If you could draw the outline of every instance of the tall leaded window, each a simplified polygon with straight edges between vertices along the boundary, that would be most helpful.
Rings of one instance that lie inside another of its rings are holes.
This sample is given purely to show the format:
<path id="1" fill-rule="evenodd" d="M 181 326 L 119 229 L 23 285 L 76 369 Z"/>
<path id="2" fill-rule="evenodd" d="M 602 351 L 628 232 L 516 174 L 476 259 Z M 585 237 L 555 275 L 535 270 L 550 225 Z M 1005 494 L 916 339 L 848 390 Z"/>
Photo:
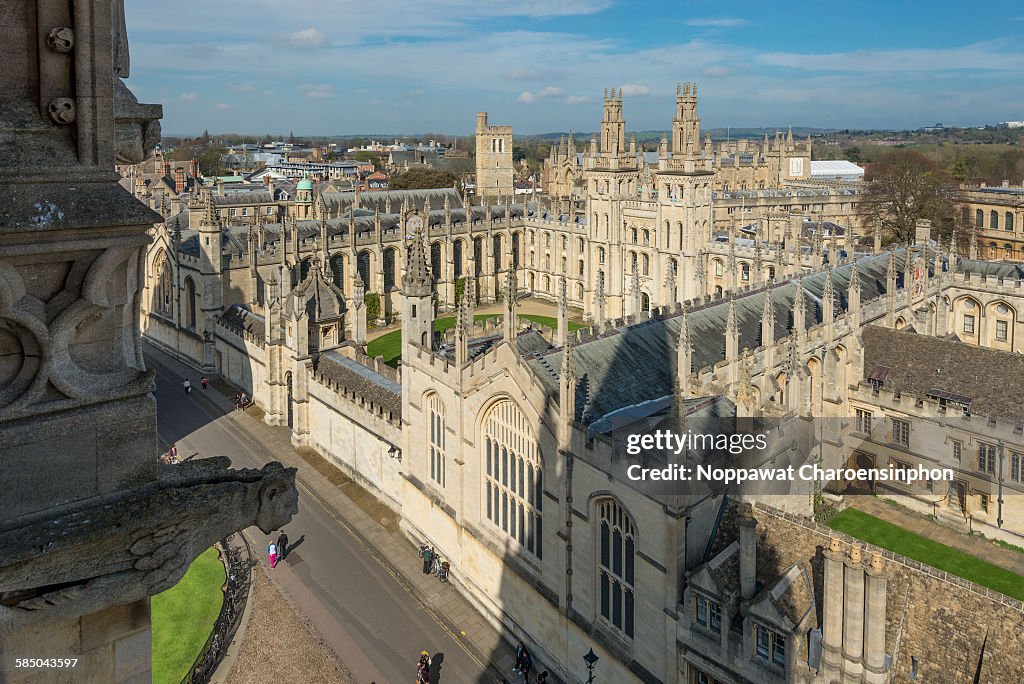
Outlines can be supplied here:
<path id="1" fill-rule="evenodd" d="M 597 505 L 599 524 L 599 569 L 598 576 L 601 618 L 629 638 L 634 637 L 635 531 L 633 523 L 621 506 L 614 499 L 602 499 Z"/>
<path id="2" fill-rule="evenodd" d="M 431 244 L 430 250 L 431 278 L 433 283 L 438 283 L 442 273 L 442 263 L 441 242 L 435 242 Z"/>
<path id="3" fill-rule="evenodd" d="M 460 240 L 455 240 L 452 246 L 452 256 L 454 276 L 456 278 L 462 277 L 463 273 L 463 242 Z"/>
<path id="4" fill-rule="evenodd" d="M 429 474 L 431 480 L 441 486 L 445 486 L 446 461 L 445 456 L 445 407 L 437 393 L 432 393 L 426 402 L 429 425 L 427 434 L 428 442 Z"/>
<path id="5" fill-rule="evenodd" d="M 362 251 L 357 256 L 357 272 L 363 283 L 364 290 L 369 291 L 370 287 L 371 259 L 371 254 L 367 251 Z"/>
<path id="6" fill-rule="evenodd" d="M 334 284 L 340 289 L 344 289 L 344 257 L 338 253 L 330 258 L 329 262 Z"/>
<path id="7" fill-rule="evenodd" d="M 786 663 L 786 636 L 759 623 L 755 623 L 755 653 L 757 657 L 776 666 L 785 667 Z"/>
<path id="8" fill-rule="evenodd" d="M 541 456 L 533 429 L 520 409 L 511 400 L 505 399 L 496 403 L 488 412 L 483 422 L 483 438 L 485 453 L 485 466 L 484 489 L 486 518 L 497 528 L 510 537 L 525 551 L 540 559 L 542 555 L 542 504 L 543 492 Z"/>
<path id="9" fill-rule="evenodd" d="M 395 288 L 396 280 L 396 250 L 393 248 L 387 248 L 383 254 L 383 268 L 384 288 L 385 292 L 391 291 Z"/>

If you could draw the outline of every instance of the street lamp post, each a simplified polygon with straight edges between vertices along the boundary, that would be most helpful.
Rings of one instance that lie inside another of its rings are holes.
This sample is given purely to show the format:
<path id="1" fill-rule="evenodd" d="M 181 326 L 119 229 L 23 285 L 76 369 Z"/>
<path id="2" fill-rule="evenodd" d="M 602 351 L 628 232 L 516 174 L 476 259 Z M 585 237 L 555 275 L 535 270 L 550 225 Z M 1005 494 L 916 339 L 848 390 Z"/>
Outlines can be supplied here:
<path id="1" fill-rule="evenodd" d="M 594 653 L 591 647 L 586 655 L 583 656 L 588 672 L 588 677 L 587 684 L 592 684 L 594 681 L 594 669 L 599 657 Z"/>

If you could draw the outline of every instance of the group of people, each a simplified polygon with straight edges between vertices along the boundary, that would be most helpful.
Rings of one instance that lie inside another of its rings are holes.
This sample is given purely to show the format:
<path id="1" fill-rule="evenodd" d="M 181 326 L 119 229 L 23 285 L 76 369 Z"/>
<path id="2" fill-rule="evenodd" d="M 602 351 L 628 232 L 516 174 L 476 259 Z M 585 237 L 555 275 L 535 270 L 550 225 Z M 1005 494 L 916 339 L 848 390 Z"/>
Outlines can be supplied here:
<path id="1" fill-rule="evenodd" d="M 172 444 L 169 448 L 167 452 L 160 457 L 160 462 L 166 464 L 172 464 L 179 463 L 178 451 L 175 444 Z"/>
<path id="2" fill-rule="evenodd" d="M 191 393 L 192 387 L 190 380 L 187 378 L 185 378 L 182 384 L 184 390 L 187 395 Z M 208 378 L 204 376 L 201 379 L 201 387 L 204 392 L 208 390 Z"/>
<path id="3" fill-rule="evenodd" d="M 285 559 L 288 553 L 288 537 L 283 529 L 279 535 L 276 541 L 271 540 L 268 546 L 268 559 L 271 568 L 275 568 L 278 562 Z"/>
<path id="4" fill-rule="evenodd" d="M 530 682 L 529 678 L 534 666 L 532 656 L 524 645 L 520 640 L 515 652 L 515 664 L 512 671 L 522 676 L 524 682 Z M 538 675 L 536 682 L 539 684 L 545 684 L 548 680 L 549 675 L 546 670 Z"/>
<path id="5" fill-rule="evenodd" d="M 233 396 L 234 410 L 239 411 L 243 410 L 248 403 L 248 396 L 244 392 L 237 394 Z"/>

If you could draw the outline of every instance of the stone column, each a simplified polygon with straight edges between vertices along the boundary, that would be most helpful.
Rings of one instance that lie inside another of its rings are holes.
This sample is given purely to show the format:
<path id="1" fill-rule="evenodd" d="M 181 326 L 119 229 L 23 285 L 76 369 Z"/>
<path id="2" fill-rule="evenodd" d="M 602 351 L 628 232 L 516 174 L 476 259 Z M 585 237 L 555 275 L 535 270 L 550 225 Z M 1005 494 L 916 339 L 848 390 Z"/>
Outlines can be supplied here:
<path id="1" fill-rule="evenodd" d="M 861 561 L 861 545 L 855 541 L 851 546 L 849 557 L 844 560 L 845 568 L 843 645 L 842 650 L 844 659 L 843 668 L 843 682 L 860 682 L 863 669 L 862 661 L 864 636 L 864 600 L 865 582 L 864 571 Z"/>
<path id="2" fill-rule="evenodd" d="M 752 507 L 747 503 L 744 508 L 742 517 L 740 521 L 740 580 L 741 596 L 744 601 L 749 601 L 754 597 L 756 585 L 756 530 L 757 522 L 753 515 Z"/>
<path id="3" fill-rule="evenodd" d="M 873 553 L 870 564 L 866 572 L 865 645 L 864 649 L 865 681 L 871 684 L 882 684 L 886 683 L 885 660 L 886 608 L 887 604 L 887 578 L 884 571 L 884 561 L 879 553 Z"/>
<path id="4" fill-rule="evenodd" d="M 824 579 L 824 618 L 822 648 L 822 670 L 825 680 L 830 682 L 839 676 L 842 659 L 841 652 L 843 641 L 843 597 L 844 593 L 843 558 L 839 537 L 832 537 L 828 549 L 824 551 L 825 562 Z"/>

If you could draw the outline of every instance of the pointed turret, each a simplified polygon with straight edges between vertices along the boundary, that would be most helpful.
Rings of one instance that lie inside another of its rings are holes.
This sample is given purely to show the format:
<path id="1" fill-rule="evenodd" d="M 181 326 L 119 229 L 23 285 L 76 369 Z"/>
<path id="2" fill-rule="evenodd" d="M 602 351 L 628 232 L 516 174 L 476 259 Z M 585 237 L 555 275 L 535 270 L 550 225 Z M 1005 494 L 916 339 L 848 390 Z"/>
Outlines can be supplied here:
<path id="1" fill-rule="evenodd" d="M 458 307 L 455 337 L 455 363 L 458 368 L 464 367 L 468 360 L 468 342 L 471 335 L 473 323 L 473 299 L 471 295 L 474 285 L 471 277 L 466 277 L 463 295 L 458 303 Z"/>
<path id="2" fill-rule="evenodd" d="M 761 346 L 768 348 L 773 346 L 775 339 L 775 323 L 774 300 L 772 288 L 768 288 L 765 293 L 760 325 L 761 335 Z"/>
<path id="3" fill-rule="evenodd" d="M 855 329 L 859 327 L 860 313 L 860 279 L 858 263 L 855 258 L 851 265 L 850 276 L 850 280 L 847 292 L 847 312 L 851 319 L 851 324 Z"/>
<path id="4" fill-rule="evenodd" d="M 797 279 L 792 312 L 793 326 L 793 332 L 797 338 L 804 335 L 806 327 L 806 321 L 805 300 L 803 288 L 801 281 Z"/>
<path id="5" fill-rule="evenodd" d="M 572 424 L 576 419 L 576 375 L 573 360 L 573 352 L 571 340 L 567 336 L 563 346 L 559 377 L 559 426 L 558 430 L 559 448 L 562 452 L 566 453 L 570 450 L 572 430 Z"/>
<path id="6" fill-rule="evenodd" d="M 565 345 L 568 338 L 568 308 L 567 285 L 567 280 L 564 276 L 560 279 L 559 288 L 557 318 L 557 332 L 558 338 L 557 343 L 560 345 Z"/>
<path id="7" fill-rule="evenodd" d="M 831 265 L 826 272 L 822 298 L 823 321 L 828 325 L 832 324 L 834 320 L 834 309 L 835 295 L 832 277 L 832 269 Z"/>
<path id="8" fill-rule="evenodd" d="M 680 328 L 676 346 L 676 376 L 675 383 L 677 393 L 682 397 L 688 394 L 690 388 L 692 368 L 692 344 L 688 327 L 688 316 L 687 309 L 685 306 L 679 319 Z"/>
<path id="9" fill-rule="evenodd" d="M 735 305 L 734 300 L 730 297 L 729 301 L 725 331 L 725 361 L 733 361 L 738 358 L 739 350 L 739 332 L 736 318 Z"/>
<path id="10" fill-rule="evenodd" d="M 504 340 L 511 341 L 516 337 L 517 319 L 517 307 L 518 297 L 516 271 L 512 267 L 506 270 L 505 287 L 505 308 L 503 324 Z"/>

